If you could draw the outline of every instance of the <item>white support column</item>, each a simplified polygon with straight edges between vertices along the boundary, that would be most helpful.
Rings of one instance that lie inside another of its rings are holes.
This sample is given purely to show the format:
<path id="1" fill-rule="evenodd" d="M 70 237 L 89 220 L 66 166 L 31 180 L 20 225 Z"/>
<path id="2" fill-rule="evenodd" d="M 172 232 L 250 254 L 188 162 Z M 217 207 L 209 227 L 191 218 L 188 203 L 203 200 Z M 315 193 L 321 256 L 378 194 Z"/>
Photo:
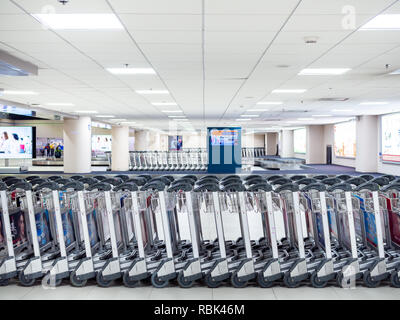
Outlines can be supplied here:
<path id="1" fill-rule="evenodd" d="M 111 167 L 113 171 L 129 171 L 129 127 L 125 126 L 112 126 L 112 158 L 111 162 L 112 166 Z"/>
<path id="2" fill-rule="evenodd" d="M 135 132 L 135 150 L 138 151 L 148 151 L 149 137 L 149 132 L 144 130 L 140 130 Z"/>
<path id="3" fill-rule="evenodd" d="M 290 158 L 294 157 L 294 142 L 293 138 L 294 138 L 293 134 L 293 130 L 282 130 L 281 135 L 281 157 L 284 158 Z"/>
<path id="4" fill-rule="evenodd" d="M 265 134 L 265 143 L 266 155 L 276 155 L 278 140 L 278 133 L 274 132 L 270 132 Z"/>
<path id="5" fill-rule="evenodd" d="M 324 149 L 325 148 L 324 143 L 324 125 L 309 125 L 306 129 L 307 146 L 306 157 L 306 164 L 321 164 L 325 163 L 324 154 L 325 154 Z"/>
<path id="6" fill-rule="evenodd" d="M 365 115 L 357 118 L 356 125 L 356 171 L 361 172 L 377 172 L 378 142 L 377 138 L 378 134 L 378 117 L 373 115 Z"/>
<path id="7" fill-rule="evenodd" d="M 64 119 L 64 130 L 63 134 L 64 138 L 64 173 L 87 173 L 91 172 L 91 117 L 81 117 L 78 119 Z"/>

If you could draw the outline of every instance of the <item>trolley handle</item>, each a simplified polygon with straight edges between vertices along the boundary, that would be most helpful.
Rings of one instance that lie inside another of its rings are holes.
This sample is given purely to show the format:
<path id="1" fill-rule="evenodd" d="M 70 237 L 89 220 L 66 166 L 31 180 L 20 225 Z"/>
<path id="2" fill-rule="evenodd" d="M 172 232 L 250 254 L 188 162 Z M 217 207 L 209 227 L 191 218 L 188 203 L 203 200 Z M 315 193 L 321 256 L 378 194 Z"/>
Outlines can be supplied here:
<path id="1" fill-rule="evenodd" d="M 246 189 L 242 183 L 240 182 L 232 182 L 232 183 L 224 185 L 221 186 L 221 191 L 226 192 L 235 192 L 246 191 Z"/>
<path id="2" fill-rule="evenodd" d="M 359 186 L 366 183 L 368 181 L 360 177 L 354 177 L 352 178 L 347 180 L 346 183 L 352 184 L 358 186 Z"/>
<path id="3" fill-rule="evenodd" d="M 381 191 L 386 192 L 391 190 L 395 190 L 399 192 L 400 192 L 400 182 L 397 182 L 390 184 L 382 188 Z"/>
<path id="4" fill-rule="evenodd" d="M 75 180 L 70 182 L 69 182 L 61 186 L 60 189 L 62 191 L 72 190 L 75 191 L 83 191 L 84 189 L 84 185 L 81 181 Z"/>
<path id="5" fill-rule="evenodd" d="M 15 191 L 16 189 L 20 189 L 26 191 L 31 191 L 32 189 L 32 185 L 29 183 L 25 181 L 20 181 L 10 186 L 9 189 L 11 191 Z"/>
<path id="6" fill-rule="evenodd" d="M 137 186 L 141 186 L 145 185 L 147 180 L 145 178 L 141 177 L 134 177 L 136 178 L 131 178 L 128 180 L 124 182 L 127 183 L 133 183 L 137 185 Z"/>
<path id="7" fill-rule="evenodd" d="M 178 183 L 172 186 L 167 189 L 167 192 L 173 192 L 182 191 L 187 192 L 192 190 L 193 189 L 191 184 L 183 182 L 182 183 Z"/>
<path id="8" fill-rule="evenodd" d="M 318 183 L 319 181 L 313 178 L 304 178 L 302 179 L 301 179 L 297 181 L 296 180 L 296 184 L 301 185 L 308 185 L 314 183 Z"/>
<path id="9" fill-rule="evenodd" d="M 225 182 L 226 181 L 235 179 L 237 180 L 241 180 L 239 176 L 234 174 L 235 175 L 229 175 L 225 176 L 222 180 L 221 178 L 221 182 Z"/>
<path id="10" fill-rule="evenodd" d="M 83 179 L 83 177 L 79 175 L 73 175 L 75 176 L 71 176 L 70 179 L 77 181 L 81 181 L 79 180 Z"/>
<path id="11" fill-rule="evenodd" d="M 280 177 L 282 178 L 274 179 L 273 181 L 269 182 L 274 185 L 283 185 L 288 183 L 292 183 L 293 182 L 289 179 L 284 177 Z"/>
<path id="12" fill-rule="evenodd" d="M 82 178 L 78 181 L 81 182 L 83 184 L 93 185 L 97 183 L 99 183 L 99 181 L 91 177 L 84 177 L 86 178 Z M 76 181 L 75 179 L 74 181 Z"/>
<path id="13" fill-rule="evenodd" d="M 321 192 L 326 191 L 326 186 L 322 183 L 312 183 L 308 185 L 307 185 L 300 190 L 303 192 L 308 192 L 312 190 L 315 190 Z"/>
<path id="14" fill-rule="evenodd" d="M 59 189 L 59 186 L 57 182 L 53 181 L 46 181 L 38 185 L 34 188 L 34 191 L 41 191 L 47 189 L 54 191 Z"/>
<path id="15" fill-rule="evenodd" d="M 146 184 L 153 183 L 151 182 L 156 182 L 156 183 L 160 182 L 164 184 L 164 187 L 171 184 L 170 180 L 168 178 L 164 177 L 155 177 L 157 178 L 153 178 L 149 180 L 148 180 Z"/>
<path id="16" fill-rule="evenodd" d="M 356 188 L 356 191 L 366 190 L 371 191 L 379 191 L 380 187 L 378 184 L 370 181 L 365 183 L 364 183 L 360 185 Z"/>
<path id="17" fill-rule="evenodd" d="M 272 181 L 280 178 L 283 176 L 277 175 L 273 175 L 269 177 L 268 176 L 267 181 L 272 182 Z"/>
<path id="18" fill-rule="evenodd" d="M 37 179 L 33 179 L 28 182 L 32 184 L 32 186 L 36 186 L 46 182 L 49 181 L 49 180 L 41 178 L 35 178 Z M 51 179 L 50 182 L 52 182 Z"/>
<path id="19" fill-rule="evenodd" d="M 98 183 L 90 185 L 87 189 L 89 191 L 97 190 L 100 191 L 111 191 L 112 187 L 111 184 L 102 182 L 98 182 Z"/>
<path id="20" fill-rule="evenodd" d="M 218 184 L 212 183 L 206 183 L 194 187 L 193 191 L 196 192 L 207 192 L 205 191 L 212 192 L 216 192 L 220 191 Z"/>
<path id="21" fill-rule="evenodd" d="M 0 181 L 0 191 L 4 191 L 7 190 L 7 185 L 2 181 Z"/>
<path id="22" fill-rule="evenodd" d="M 339 184 L 343 181 L 338 178 L 334 177 L 332 178 L 328 178 L 321 180 L 321 183 L 323 183 L 327 185 L 332 186 L 336 184 Z"/>
<path id="23" fill-rule="evenodd" d="M 335 191 L 336 190 L 340 190 L 345 192 L 349 192 L 352 191 L 352 188 L 350 184 L 341 182 L 333 185 L 328 188 L 328 191 L 331 192 Z"/>
<path id="24" fill-rule="evenodd" d="M 343 174 L 338 176 L 337 177 L 337 178 L 343 181 L 346 181 L 352 178 L 350 175 Z"/>
<path id="25" fill-rule="evenodd" d="M 164 190 L 166 186 L 165 185 L 162 181 L 158 180 L 159 181 L 153 180 L 155 181 L 148 182 L 143 186 L 141 187 L 141 191 L 153 190 L 162 191 Z"/>
<path id="26" fill-rule="evenodd" d="M 380 177 L 375 178 L 369 182 L 372 182 L 378 184 L 380 186 L 385 186 L 389 184 L 390 182 L 391 181 L 387 178 L 382 176 Z"/>
<path id="27" fill-rule="evenodd" d="M 138 186 L 135 183 L 131 182 L 127 182 L 119 185 L 114 188 L 114 191 L 127 191 L 134 192 L 139 190 Z"/>
<path id="28" fill-rule="evenodd" d="M 330 178 L 326 175 L 317 175 L 313 177 L 315 179 L 320 181 L 325 179 Z"/>
<path id="29" fill-rule="evenodd" d="M 289 191 L 294 192 L 299 191 L 299 186 L 297 184 L 290 182 L 292 183 L 289 183 L 282 185 L 275 189 L 276 194 L 277 193 L 280 193 L 284 191 Z"/>
<path id="30" fill-rule="evenodd" d="M 221 186 L 225 186 L 233 184 L 240 184 L 238 183 L 242 184 L 241 179 L 238 177 L 232 176 L 228 179 L 225 179 L 220 181 Z"/>
<path id="31" fill-rule="evenodd" d="M 295 175 L 289 178 L 293 181 L 297 181 L 305 178 L 307 177 L 304 175 Z"/>
<path id="32" fill-rule="evenodd" d="M 170 183 L 173 183 L 175 179 L 174 178 L 172 175 L 164 175 L 159 178 L 164 178 L 168 179 Z"/>
<path id="33" fill-rule="evenodd" d="M 394 175 L 392 175 L 386 174 L 388 175 L 384 175 L 380 177 L 385 178 L 389 180 L 389 182 L 392 182 L 397 179 L 396 178 Z"/>
<path id="34" fill-rule="evenodd" d="M 201 179 L 196 182 L 196 184 L 200 186 L 201 185 L 209 184 L 209 183 L 213 184 L 214 183 L 218 184 L 218 179 L 213 177 L 206 177 L 202 179 Z"/>
<path id="35" fill-rule="evenodd" d="M 189 178 L 181 177 L 183 178 L 179 178 L 179 179 L 174 181 L 171 186 L 173 186 L 177 184 L 184 183 L 190 184 L 192 187 L 195 183 L 195 181 Z"/>
<path id="36" fill-rule="evenodd" d="M 121 175 L 116 175 L 115 178 L 118 178 L 122 180 L 123 182 L 127 182 L 129 180 L 129 176 L 127 175 L 119 174 Z"/>
<path id="37" fill-rule="evenodd" d="M 55 182 L 60 185 L 63 185 L 68 183 L 74 181 L 74 180 L 66 178 L 61 178 L 55 181 Z"/>
<path id="38" fill-rule="evenodd" d="M 137 176 L 138 178 L 142 178 L 146 180 L 146 182 L 147 182 L 152 179 L 151 175 L 146 174 L 142 174 Z"/>
<path id="39" fill-rule="evenodd" d="M 254 176 L 253 178 L 245 180 L 245 184 L 250 186 L 253 185 L 263 183 L 267 181 L 261 177 Z"/>
<path id="40" fill-rule="evenodd" d="M 246 182 L 250 180 L 252 180 L 256 178 L 258 179 L 259 178 L 263 178 L 259 175 L 255 174 L 247 176 L 243 179 L 246 181 Z"/>
<path id="41" fill-rule="evenodd" d="M 249 187 L 248 187 L 247 191 L 253 192 L 257 192 L 261 191 L 270 192 L 272 191 L 272 186 L 269 184 L 265 182 L 261 183 L 254 184 Z"/>

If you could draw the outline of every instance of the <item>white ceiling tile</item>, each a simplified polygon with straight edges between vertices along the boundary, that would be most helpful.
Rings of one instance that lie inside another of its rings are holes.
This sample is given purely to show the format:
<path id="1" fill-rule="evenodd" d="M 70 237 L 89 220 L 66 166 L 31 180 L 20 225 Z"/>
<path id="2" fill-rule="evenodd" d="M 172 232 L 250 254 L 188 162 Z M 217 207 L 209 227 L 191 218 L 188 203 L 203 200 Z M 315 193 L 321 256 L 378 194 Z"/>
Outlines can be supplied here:
<path id="1" fill-rule="evenodd" d="M 121 14 L 120 17 L 126 27 L 129 31 L 141 30 L 143 31 L 150 30 L 184 30 L 201 31 L 201 15 L 143 15 L 125 14 Z"/>
<path id="2" fill-rule="evenodd" d="M 197 0 L 150 0 L 142 1 L 144 0 L 110 0 L 111 5 L 117 13 L 125 13 L 148 14 L 201 14 L 201 1 Z"/>

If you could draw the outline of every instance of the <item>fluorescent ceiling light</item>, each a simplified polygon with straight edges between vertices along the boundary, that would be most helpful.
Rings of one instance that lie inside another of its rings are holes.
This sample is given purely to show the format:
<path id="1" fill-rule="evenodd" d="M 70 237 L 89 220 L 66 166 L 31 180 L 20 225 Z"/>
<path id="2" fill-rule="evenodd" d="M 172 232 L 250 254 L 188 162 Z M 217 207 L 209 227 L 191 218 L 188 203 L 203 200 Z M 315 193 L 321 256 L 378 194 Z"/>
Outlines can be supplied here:
<path id="1" fill-rule="evenodd" d="M 90 30 L 113 29 L 123 29 L 123 27 L 116 15 L 112 14 L 59 14 L 52 13 L 48 14 L 33 14 L 31 15 L 42 23 L 42 24 L 51 29 L 60 30 Z"/>
<path id="2" fill-rule="evenodd" d="M 332 112 L 351 112 L 355 110 L 352 109 L 333 109 Z"/>
<path id="3" fill-rule="evenodd" d="M 303 93 L 307 91 L 306 89 L 276 89 L 271 92 L 273 93 Z"/>
<path id="4" fill-rule="evenodd" d="M 267 109 L 250 109 L 246 110 L 246 112 L 265 112 L 269 110 Z"/>
<path id="5" fill-rule="evenodd" d="M 400 28 L 400 14 L 382 14 L 377 16 L 368 22 L 359 29 L 361 30 L 399 30 Z"/>
<path id="6" fill-rule="evenodd" d="M 184 119 L 178 118 L 180 119 L 172 119 L 175 121 L 188 121 L 188 119 Z"/>
<path id="7" fill-rule="evenodd" d="M 126 67 L 128 68 L 106 68 L 106 70 L 113 74 L 120 75 L 126 75 L 145 74 L 156 74 L 153 68 L 132 68 Z"/>
<path id="8" fill-rule="evenodd" d="M 400 73 L 400 69 L 398 69 L 390 73 L 392 75 L 399 75 Z"/>
<path id="9" fill-rule="evenodd" d="M 180 110 L 162 110 L 162 112 L 167 113 L 180 113 L 184 111 Z"/>
<path id="10" fill-rule="evenodd" d="M 149 89 L 151 90 L 135 90 L 136 93 L 141 94 L 169 94 L 169 91 L 167 90 L 153 90 Z"/>
<path id="11" fill-rule="evenodd" d="M 111 119 L 111 121 L 116 121 L 116 122 L 120 121 L 124 121 L 128 119 Z"/>
<path id="12" fill-rule="evenodd" d="M 113 118 L 116 116 L 110 115 L 98 115 L 95 117 L 100 118 Z"/>
<path id="13" fill-rule="evenodd" d="M 90 114 L 94 114 L 98 112 L 97 111 L 91 110 L 79 110 L 74 112 L 77 113 Z"/>
<path id="14" fill-rule="evenodd" d="M 184 118 L 187 116 L 183 116 L 179 115 L 179 116 L 174 115 L 170 115 L 167 117 L 174 118 Z"/>
<path id="15" fill-rule="evenodd" d="M 312 115 L 312 117 L 330 117 L 333 115 L 329 115 L 325 114 L 326 115 L 320 114 L 322 115 Z"/>
<path id="16" fill-rule="evenodd" d="M 350 68 L 307 68 L 302 70 L 297 74 L 300 75 L 341 75 L 351 70 Z"/>
<path id="17" fill-rule="evenodd" d="M 174 102 L 152 102 L 151 104 L 155 106 L 175 106 L 178 104 Z"/>
<path id="18" fill-rule="evenodd" d="M 309 118 L 298 118 L 299 121 L 311 121 L 315 119 Z"/>
<path id="19" fill-rule="evenodd" d="M 243 119 L 237 119 L 234 121 L 251 121 L 251 119 L 247 119 L 241 118 Z"/>
<path id="20" fill-rule="evenodd" d="M 258 104 L 256 105 L 282 105 L 283 103 L 284 102 L 275 101 L 277 102 L 273 101 L 261 101 L 256 103 Z"/>
<path id="21" fill-rule="evenodd" d="M 389 103 L 387 102 L 364 102 L 360 103 L 360 105 L 386 105 Z"/>
<path id="22" fill-rule="evenodd" d="M 48 103 L 45 105 L 52 106 L 74 106 L 74 104 L 72 103 Z"/>
<path id="23" fill-rule="evenodd" d="M 2 93 L 5 95 L 37 95 L 38 93 L 31 91 L 24 91 L 8 90 L 4 90 Z"/>
<path id="24" fill-rule="evenodd" d="M 247 115 L 241 115 L 241 117 L 259 117 L 259 115 L 249 115 L 245 114 Z"/>

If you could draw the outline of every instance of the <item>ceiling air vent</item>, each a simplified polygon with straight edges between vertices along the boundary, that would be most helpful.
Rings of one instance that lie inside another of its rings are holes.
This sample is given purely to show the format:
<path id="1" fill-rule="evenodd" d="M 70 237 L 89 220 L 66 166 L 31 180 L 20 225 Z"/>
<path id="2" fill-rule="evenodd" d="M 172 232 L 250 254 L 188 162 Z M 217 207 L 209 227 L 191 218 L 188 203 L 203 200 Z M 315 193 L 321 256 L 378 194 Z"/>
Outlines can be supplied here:
<path id="1" fill-rule="evenodd" d="M 38 68 L 37 66 L 13 56 L 8 53 L 4 51 L 0 50 L 0 75 L 19 76 L 38 75 Z"/>
<path id="2" fill-rule="evenodd" d="M 342 101 L 346 101 L 350 99 L 348 98 L 321 98 L 317 100 L 320 101 L 333 102 L 337 101 L 335 102 Z"/>

